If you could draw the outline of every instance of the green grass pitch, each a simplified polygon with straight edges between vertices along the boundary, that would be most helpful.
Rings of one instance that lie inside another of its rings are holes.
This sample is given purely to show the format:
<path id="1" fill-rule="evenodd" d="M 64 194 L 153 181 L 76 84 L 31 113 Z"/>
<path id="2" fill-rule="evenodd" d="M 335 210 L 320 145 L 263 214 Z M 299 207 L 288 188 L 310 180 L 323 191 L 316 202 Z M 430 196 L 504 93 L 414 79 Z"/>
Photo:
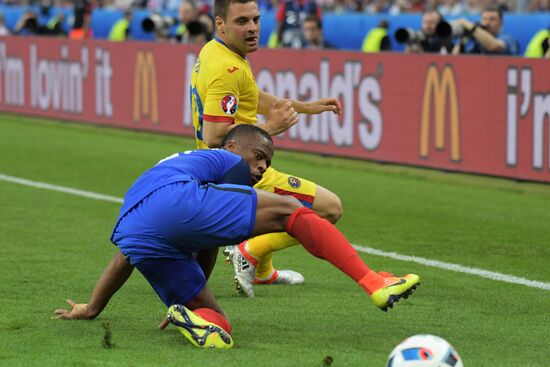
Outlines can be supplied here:
<path id="1" fill-rule="evenodd" d="M 220 256 L 210 284 L 232 322 L 235 348 L 227 351 L 198 350 L 171 328 L 161 332 L 155 329 L 167 311 L 142 276 L 136 271 L 96 321 L 51 320 L 53 309 L 64 307 L 67 297 L 84 303 L 102 271 L 116 250 L 108 239 L 119 209 L 118 204 L 0 181 L 0 366 L 323 366 L 331 356 L 333 366 L 384 366 L 390 350 L 405 337 L 426 332 L 444 337 L 456 347 L 468 367 L 550 366 L 550 291 L 368 254 L 360 255 L 374 269 L 398 273 L 415 272 L 422 276 L 422 287 L 387 314 L 375 308 L 360 287 L 326 263 L 314 258 L 298 246 L 278 253 L 275 258 L 276 267 L 300 270 L 307 280 L 303 286 L 257 286 L 254 300 L 235 296 L 231 271 Z M 343 200 L 345 213 L 338 226 L 354 244 L 472 267 L 550 283 L 550 186 L 546 185 L 333 158 L 279 151 L 274 158 L 274 167 L 314 181 L 336 192 Z M 0 174 L 121 197 L 139 174 L 163 157 L 194 147 L 191 139 L 4 115 L 0 115 Z M 112 348 L 103 347 L 106 322 L 110 325 Z"/>

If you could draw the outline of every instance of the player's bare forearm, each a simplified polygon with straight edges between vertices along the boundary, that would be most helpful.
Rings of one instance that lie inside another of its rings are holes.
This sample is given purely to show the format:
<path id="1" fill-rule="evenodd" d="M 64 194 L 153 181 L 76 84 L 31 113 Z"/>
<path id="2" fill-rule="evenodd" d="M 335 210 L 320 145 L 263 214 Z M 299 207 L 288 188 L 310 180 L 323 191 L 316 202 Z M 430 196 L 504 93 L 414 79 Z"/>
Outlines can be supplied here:
<path id="1" fill-rule="evenodd" d="M 307 113 L 307 104 L 301 101 L 288 99 L 280 98 L 263 91 L 259 91 L 258 114 L 267 115 L 272 108 L 272 106 L 278 102 L 284 102 L 289 101 L 294 109 L 299 113 Z"/>
<path id="2" fill-rule="evenodd" d="M 88 306 L 88 311 L 92 317 L 96 317 L 105 307 L 108 303 L 110 299 L 122 286 L 126 282 L 133 270 L 133 268 L 123 254 L 119 252 L 117 252 L 99 279 L 92 293 Z"/>
<path id="3" fill-rule="evenodd" d="M 203 129 L 202 131 L 203 135 L 203 139 L 206 145 L 210 148 L 217 148 L 221 147 L 223 140 L 230 130 L 234 128 L 237 124 L 220 123 L 214 122 L 210 122 L 205 120 L 203 123 Z"/>
<path id="4" fill-rule="evenodd" d="M 309 102 L 305 102 L 297 100 L 279 98 L 261 90 L 259 94 L 258 113 L 264 115 L 268 114 L 274 104 L 278 102 L 290 102 L 292 106 L 297 113 L 310 114 L 318 114 L 324 112 L 331 112 L 340 115 L 342 110 L 341 104 L 339 100 L 335 98 L 323 98 Z"/>
<path id="5" fill-rule="evenodd" d="M 123 285 L 132 273 L 133 268 L 123 255 L 118 251 L 101 276 L 97 283 L 87 304 L 77 303 L 70 299 L 66 300 L 71 309 L 58 309 L 54 311 L 55 318 L 66 319 L 92 319 L 98 316 L 108 303 L 113 294 Z"/>
<path id="6" fill-rule="evenodd" d="M 279 98 L 268 93 L 260 90 L 259 93 L 257 112 L 258 113 L 262 115 L 266 115 L 270 110 L 272 106 Z"/>
<path id="7" fill-rule="evenodd" d="M 340 115 L 342 111 L 341 103 L 338 99 L 334 98 L 322 98 L 317 100 L 309 102 L 292 101 L 293 105 L 297 112 L 311 115 L 315 114 L 319 114 L 325 112 L 332 112 L 338 115 Z"/>

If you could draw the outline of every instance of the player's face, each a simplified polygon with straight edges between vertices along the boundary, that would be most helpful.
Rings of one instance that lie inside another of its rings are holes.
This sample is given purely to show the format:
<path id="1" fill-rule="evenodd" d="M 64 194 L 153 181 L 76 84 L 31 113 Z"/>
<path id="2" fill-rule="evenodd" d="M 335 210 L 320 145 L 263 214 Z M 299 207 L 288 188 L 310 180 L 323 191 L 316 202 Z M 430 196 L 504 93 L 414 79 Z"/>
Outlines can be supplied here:
<path id="1" fill-rule="evenodd" d="M 271 165 L 271 161 L 274 153 L 273 144 L 265 138 L 261 137 L 260 138 L 251 140 L 241 144 L 234 142 L 230 142 L 228 146 L 225 149 L 241 156 L 249 164 L 251 177 L 251 184 L 254 185 L 260 181 L 267 168 Z"/>
<path id="2" fill-rule="evenodd" d="M 253 1 L 245 3 L 230 3 L 227 12 L 225 21 L 220 17 L 216 17 L 216 21 L 218 36 L 228 47 L 239 54 L 244 57 L 249 53 L 257 50 L 259 43 L 260 21 L 260 15 L 257 3 Z"/>

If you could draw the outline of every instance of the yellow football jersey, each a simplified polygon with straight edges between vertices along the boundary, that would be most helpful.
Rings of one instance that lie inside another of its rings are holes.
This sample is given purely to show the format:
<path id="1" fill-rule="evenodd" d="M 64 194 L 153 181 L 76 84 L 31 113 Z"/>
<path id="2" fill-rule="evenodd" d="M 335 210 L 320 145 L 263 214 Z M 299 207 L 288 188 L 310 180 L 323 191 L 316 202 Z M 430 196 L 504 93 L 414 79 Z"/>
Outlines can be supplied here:
<path id="1" fill-rule="evenodd" d="M 204 142 L 202 132 L 203 120 L 217 123 L 238 124 L 253 124 L 257 122 L 257 111 L 259 91 L 247 59 L 242 57 L 230 49 L 220 40 L 216 38 L 207 43 L 200 52 L 192 71 L 191 82 L 191 104 L 197 149 L 209 149 Z M 291 195 L 296 197 L 306 206 L 311 208 L 316 194 L 316 184 L 308 180 L 277 171 L 273 168 L 269 167 L 261 180 L 254 187 L 282 195 Z"/>
<path id="2" fill-rule="evenodd" d="M 256 114 L 258 105 L 259 91 L 249 64 L 248 60 L 229 49 L 220 39 L 216 38 L 206 44 L 199 54 L 192 71 L 190 91 L 193 122 L 197 146 L 201 150 L 209 147 L 204 143 L 202 129 L 204 120 L 211 122 L 233 124 L 254 124 L 257 120 Z"/>
<path id="3" fill-rule="evenodd" d="M 254 187 L 255 188 L 281 195 L 290 195 L 296 197 L 305 207 L 312 208 L 317 191 L 317 186 L 314 182 L 292 175 L 278 171 L 274 167 L 269 167 L 264 174 L 262 178 Z"/>

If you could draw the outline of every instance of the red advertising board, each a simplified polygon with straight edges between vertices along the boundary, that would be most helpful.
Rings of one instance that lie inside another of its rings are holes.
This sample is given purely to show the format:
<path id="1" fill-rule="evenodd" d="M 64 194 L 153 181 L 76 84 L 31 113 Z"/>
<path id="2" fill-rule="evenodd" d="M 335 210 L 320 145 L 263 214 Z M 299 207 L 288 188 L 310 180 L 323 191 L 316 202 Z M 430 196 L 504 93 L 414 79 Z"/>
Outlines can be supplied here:
<path id="1" fill-rule="evenodd" d="M 3 93 L 0 97 L 0 110 L 67 120 L 82 121 L 115 126 L 180 134 L 192 135 L 192 127 L 182 125 L 187 69 L 187 65 L 192 65 L 198 49 L 165 44 L 128 42 L 124 43 L 112 43 L 104 41 L 75 41 L 45 38 L 5 37 L 0 40 L 0 89 Z M 187 63 L 189 54 L 192 61 Z"/>
<path id="2" fill-rule="evenodd" d="M 343 103 L 343 116 L 328 114 L 301 117 L 301 122 L 275 140 L 277 147 L 342 156 L 523 179 L 550 183 L 550 61 L 518 58 L 397 54 L 364 54 L 356 52 L 273 50 L 264 49 L 249 55 L 259 88 L 275 95 L 306 100 L 330 96 L 338 97 Z M 0 40 L 0 111 L 193 136 L 188 90 L 190 70 L 199 49 L 191 46 L 138 42 L 116 43 L 92 40 L 82 42 L 58 39 L 5 37 Z"/>

